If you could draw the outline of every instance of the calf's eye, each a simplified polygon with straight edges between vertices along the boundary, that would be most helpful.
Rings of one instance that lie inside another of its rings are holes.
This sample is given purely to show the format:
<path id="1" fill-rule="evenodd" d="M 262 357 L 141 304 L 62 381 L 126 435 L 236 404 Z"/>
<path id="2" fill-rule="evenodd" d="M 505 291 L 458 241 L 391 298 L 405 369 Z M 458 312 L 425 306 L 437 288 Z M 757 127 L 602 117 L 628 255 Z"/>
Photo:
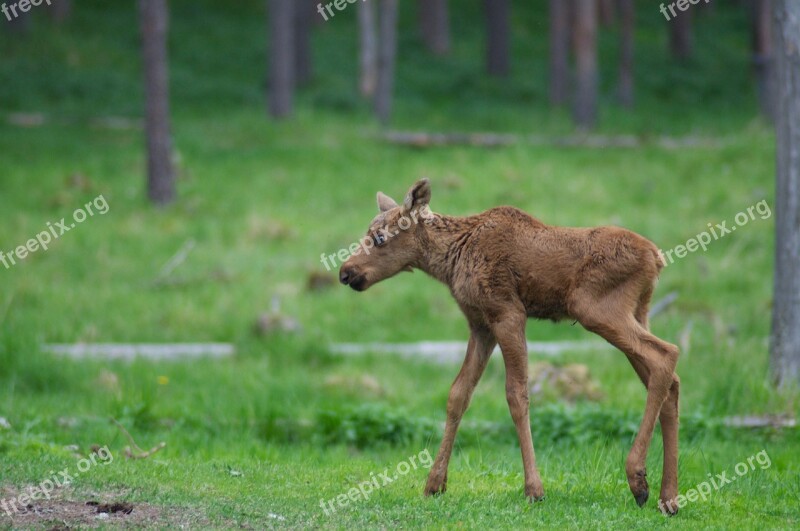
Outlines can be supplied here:
<path id="1" fill-rule="evenodd" d="M 375 233 L 374 235 L 373 233 L 373 241 L 376 247 L 379 247 L 385 244 L 387 240 L 385 236 L 384 235 L 379 233 Z"/>

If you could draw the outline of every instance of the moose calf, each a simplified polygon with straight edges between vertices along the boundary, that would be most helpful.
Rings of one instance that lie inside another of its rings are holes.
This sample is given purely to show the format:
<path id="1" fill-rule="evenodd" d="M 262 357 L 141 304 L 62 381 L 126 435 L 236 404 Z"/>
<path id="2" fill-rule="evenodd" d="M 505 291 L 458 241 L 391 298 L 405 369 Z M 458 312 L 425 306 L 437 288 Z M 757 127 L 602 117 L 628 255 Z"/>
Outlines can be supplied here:
<path id="1" fill-rule="evenodd" d="M 401 205 L 380 192 L 377 197 L 380 213 L 373 219 L 359 249 L 340 268 L 340 282 L 359 292 L 400 272 L 420 269 L 447 285 L 469 323 L 470 335 L 464 363 L 450 390 L 444 435 L 424 491 L 427 496 L 446 491 L 448 465 L 457 429 L 474 390 L 497 343 L 501 349 L 506 371 L 506 397 L 519 440 L 523 460 L 526 496 L 532 500 L 542 500 L 544 493 L 535 458 L 529 419 L 528 364 L 525 329 L 527 318 L 558 320 L 569 317 L 623 351 L 647 389 L 646 409 L 625 466 L 628 483 L 638 505 L 644 505 L 649 495 L 645 461 L 657 418 L 661 422 L 664 452 L 663 471 L 659 508 L 670 514 L 677 512 L 678 403 L 680 383 L 675 369 L 679 354 L 677 347 L 654 336 L 648 328 L 648 308 L 657 278 L 664 263 L 655 245 L 642 236 L 618 227 L 568 228 L 549 226 L 517 209 L 503 206 L 470 217 L 452 217 L 430 212 L 430 182 L 423 178 L 412 186 Z"/>

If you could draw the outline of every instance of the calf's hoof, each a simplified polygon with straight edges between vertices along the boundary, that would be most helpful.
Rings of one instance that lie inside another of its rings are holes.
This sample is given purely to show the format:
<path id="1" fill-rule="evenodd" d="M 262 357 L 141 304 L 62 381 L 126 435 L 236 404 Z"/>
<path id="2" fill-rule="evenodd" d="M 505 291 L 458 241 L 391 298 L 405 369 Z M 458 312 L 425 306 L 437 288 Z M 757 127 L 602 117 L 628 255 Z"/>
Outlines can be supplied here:
<path id="1" fill-rule="evenodd" d="M 673 516 L 677 514 L 679 510 L 677 503 L 676 497 L 665 499 L 662 497 L 659 501 L 658 506 L 662 513 L 667 516 Z"/>
<path id="2" fill-rule="evenodd" d="M 649 497 L 649 490 L 645 470 L 641 470 L 636 472 L 628 478 L 629 486 L 638 506 L 643 506 L 647 501 Z"/>
<path id="3" fill-rule="evenodd" d="M 525 490 L 525 494 L 528 499 L 530 503 L 544 501 L 545 497 L 542 485 L 526 485 Z"/>
<path id="4" fill-rule="evenodd" d="M 446 492 L 446 485 L 442 484 L 441 486 L 437 487 L 432 487 L 426 486 L 424 490 L 424 496 L 435 496 L 443 494 Z"/>
<path id="5" fill-rule="evenodd" d="M 435 476 L 431 475 L 428 479 L 424 491 L 424 495 L 428 496 L 444 494 L 446 492 L 447 480 L 447 476 Z"/>
<path id="6" fill-rule="evenodd" d="M 648 501 L 649 497 L 649 491 L 647 490 L 642 491 L 644 492 L 634 493 L 634 497 L 638 506 L 641 507 Z"/>

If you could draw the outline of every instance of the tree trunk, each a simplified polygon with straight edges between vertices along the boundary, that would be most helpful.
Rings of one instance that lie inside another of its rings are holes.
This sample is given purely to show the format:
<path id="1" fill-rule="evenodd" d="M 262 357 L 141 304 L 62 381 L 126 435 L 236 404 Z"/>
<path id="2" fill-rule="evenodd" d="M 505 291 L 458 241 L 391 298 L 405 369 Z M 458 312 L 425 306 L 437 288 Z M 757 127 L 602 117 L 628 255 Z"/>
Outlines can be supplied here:
<path id="1" fill-rule="evenodd" d="M 560 106 L 566 104 L 568 97 L 569 63 L 570 33 L 570 0 L 550 0 L 549 4 L 550 24 L 550 34 L 549 38 L 550 50 L 549 72 L 550 76 L 550 101 L 552 106 Z"/>
<path id="2" fill-rule="evenodd" d="M 696 9 L 698 16 L 712 16 L 716 11 L 716 1 L 711 0 L 708 2 L 701 2 L 696 5 Z"/>
<path id="3" fill-rule="evenodd" d="M 759 105 L 763 116 L 769 120 L 774 122 L 775 102 L 775 83 L 773 67 L 772 44 L 772 0 L 754 0 L 752 17 L 753 23 L 753 59 Z"/>
<path id="4" fill-rule="evenodd" d="M 371 100 L 375 95 L 378 73 L 378 40 L 375 1 L 370 1 L 358 3 L 359 44 L 359 62 L 360 66 L 359 87 L 361 95 Z"/>
<path id="5" fill-rule="evenodd" d="M 172 202 L 175 198 L 175 172 L 172 162 L 172 142 L 170 128 L 168 60 L 167 50 L 168 10 L 166 0 L 139 0 L 141 22 L 145 92 L 145 104 L 146 110 L 145 129 L 148 157 L 147 171 L 148 177 L 148 196 L 151 201 L 160 205 Z"/>
<path id="6" fill-rule="evenodd" d="M 423 40 L 430 51 L 437 55 L 446 55 L 450 50 L 450 32 L 447 0 L 419 0 L 418 5 L 421 31 Z"/>
<path id="7" fill-rule="evenodd" d="M 484 0 L 484 4 L 487 23 L 487 53 L 486 57 L 487 71 L 490 75 L 502 77 L 507 76 L 510 71 L 510 48 L 511 42 L 510 13 L 511 7 L 510 0 Z"/>
<path id="8" fill-rule="evenodd" d="M 597 5 L 596 0 L 575 0 L 574 31 L 574 43 L 576 63 L 576 91 L 574 105 L 574 119 L 579 128 L 590 128 L 595 125 L 597 116 L 598 82 L 597 37 Z"/>
<path id="9" fill-rule="evenodd" d="M 619 0 L 620 24 L 620 60 L 618 94 L 619 102 L 623 107 L 632 108 L 634 104 L 634 48 L 635 26 L 635 7 L 634 0 Z"/>
<path id="10" fill-rule="evenodd" d="M 28 3 L 28 12 L 23 12 L 19 7 L 19 0 L 13 0 L 8 2 L 6 14 L 0 15 L 0 24 L 7 24 L 10 31 L 14 33 L 22 34 L 29 33 L 31 22 L 31 11 L 32 6 Z"/>
<path id="11" fill-rule="evenodd" d="M 278 119 L 283 118 L 291 114 L 293 107 L 294 73 L 295 59 L 294 20 L 294 0 L 268 0 L 270 38 L 269 93 L 269 111 L 272 117 Z"/>
<path id="12" fill-rule="evenodd" d="M 609 27 L 613 25 L 616 14 L 616 8 L 614 0 L 598 0 L 599 19 L 601 23 L 605 27 Z"/>
<path id="13" fill-rule="evenodd" d="M 70 16 L 72 8 L 72 0 L 53 0 L 52 5 L 50 10 L 50 14 L 55 22 L 58 24 L 65 22 Z"/>
<path id="14" fill-rule="evenodd" d="M 685 11 L 676 10 L 677 16 L 668 21 L 670 48 L 673 57 L 680 60 L 686 60 L 692 55 L 692 11 L 691 7 Z"/>
<path id="15" fill-rule="evenodd" d="M 380 35 L 378 49 L 378 75 L 375 102 L 375 111 L 380 121 L 386 125 L 391 115 L 395 65 L 397 52 L 398 0 L 380 0 L 379 11 Z"/>
<path id="16" fill-rule="evenodd" d="M 313 23 L 313 17 L 319 16 L 309 0 L 297 0 L 298 2 L 294 9 L 295 21 L 295 30 L 294 34 L 295 46 L 295 82 L 297 86 L 303 85 L 307 83 L 311 80 L 313 73 L 312 66 L 311 41 L 311 31 Z"/>
<path id="17" fill-rule="evenodd" d="M 800 3 L 796 0 L 773 0 L 774 43 L 777 97 L 776 121 L 777 131 L 777 172 L 775 209 L 776 237 L 776 250 L 770 366 L 773 378 L 778 386 L 800 385 L 800 274 L 800 168 Z"/>

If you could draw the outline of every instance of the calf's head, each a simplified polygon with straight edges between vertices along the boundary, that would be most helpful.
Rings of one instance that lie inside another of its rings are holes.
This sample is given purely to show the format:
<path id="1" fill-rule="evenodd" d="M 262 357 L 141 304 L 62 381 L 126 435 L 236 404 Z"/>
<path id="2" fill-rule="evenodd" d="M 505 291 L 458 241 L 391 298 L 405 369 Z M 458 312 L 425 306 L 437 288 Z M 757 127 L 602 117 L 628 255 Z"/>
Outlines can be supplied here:
<path id="1" fill-rule="evenodd" d="M 431 191 L 428 179 L 421 179 L 410 188 L 402 204 L 398 204 L 392 199 L 381 192 L 377 194 L 379 213 L 371 222 L 366 234 L 360 241 L 357 249 L 342 266 L 339 273 L 340 282 L 357 291 L 363 291 L 380 281 L 391 277 L 402 271 L 412 271 L 412 267 L 418 262 L 421 256 L 424 239 L 425 223 L 432 215 L 429 209 Z"/>

